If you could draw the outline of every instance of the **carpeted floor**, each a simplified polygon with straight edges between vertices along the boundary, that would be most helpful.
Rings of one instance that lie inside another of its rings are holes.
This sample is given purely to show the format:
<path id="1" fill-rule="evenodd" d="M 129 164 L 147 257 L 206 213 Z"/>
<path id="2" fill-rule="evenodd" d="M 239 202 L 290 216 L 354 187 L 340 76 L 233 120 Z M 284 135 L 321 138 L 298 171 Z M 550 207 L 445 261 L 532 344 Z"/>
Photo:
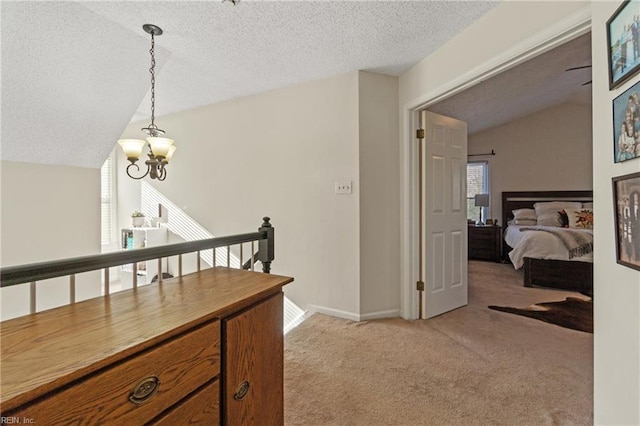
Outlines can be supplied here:
<path id="1" fill-rule="evenodd" d="M 545 300 L 562 300 L 568 296 L 581 297 L 575 293 L 539 288 L 523 288 L 521 275 L 510 266 L 485 262 L 469 262 L 469 305 L 427 321 L 407 321 L 397 318 L 358 323 L 316 314 L 288 334 L 285 341 L 285 424 L 293 425 L 589 425 L 593 423 L 592 405 L 593 335 L 523 317 L 490 310 L 487 305 L 527 306 Z"/>

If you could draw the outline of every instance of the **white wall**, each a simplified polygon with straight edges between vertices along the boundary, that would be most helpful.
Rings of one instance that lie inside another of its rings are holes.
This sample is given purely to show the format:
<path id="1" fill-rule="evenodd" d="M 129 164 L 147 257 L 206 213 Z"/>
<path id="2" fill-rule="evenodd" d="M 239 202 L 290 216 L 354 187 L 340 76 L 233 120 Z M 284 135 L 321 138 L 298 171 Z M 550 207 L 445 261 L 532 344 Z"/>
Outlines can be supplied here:
<path id="1" fill-rule="evenodd" d="M 501 219 L 501 195 L 503 191 L 568 190 L 592 190 L 592 141 L 591 106 L 575 103 L 565 103 L 481 132 L 468 136 L 468 153 L 477 154 L 495 151 L 495 156 L 472 157 L 472 160 L 488 161 L 490 170 L 491 207 L 486 217 Z"/>
<path id="2" fill-rule="evenodd" d="M 359 72 L 359 168 L 360 190 L 360 309 L 362 319 L 383 316 L 398 316 L 400 301 L 399 270 L 399 208 L 398 105 L 398 78 L 367 72 Z"/>
<path id="3" fill-rule="evenodd" d="M 588 16 L 592 16 L 593 70 L 593 184 L 596 220 L 594 232 L 597 243 L 595 254 L 595 293 L 594 374 L 595 378 L 594 407 L 595 424 L 640 425 L 639 401 L 640 397 L 640 321 L 638 309 L 640 305 L 640 272 L 615 264 L 613 206 L 610 177 L 638 171 L 638 160 L 616 165 L 612 161 L 611 100 L 632 82 L 613 92 L 608 91 L 607 76 L 605 23 L 621 2 L 594 2 L 588 4 Z M 406 117 L 405 108 L 420 101 L 426 101 L 461 82 L 471 74 L 490 70 L 497 59 L 508 59 L 506 54 L 524 52 L 542 42 L 554 39 L 554 35 L 570 28 L 584 15 L 585 2 L 504 2 L 400 78 L 400 97 L 401 117 Z M 404 135 L 407 122 L 401 125 L 401 145 L 408 142 Z M 405 159 L 407 149 L 401 146 L 401 162 Z M 406 183 L 406 173 L 401 177 Z M 400 246 L 405 251 L 404 240 Z M 406 221 L 405 213 L 401 218 Z"/>
<path id="4" fill-rule="evenodd" d="M 1 241 L 1 263 L 2 267 L 100 253 L 100 169 L 96 169 L 2 161 L 0 166 L 1 186 L 1 215 L 0 219 Z M 29 309 L 27 284 L 1 289 L 2 320 L 26 314 Z M 49 280 L 38 285 L 37 309 L 42 310 L 68 303 L 68 280 L 61 285 L 58 280 Z M 89 277 L 82 273 L 77 280 L 77 300 L 100 295 L 100 278 L 93 275 Z"/>
<path id="5" fill-rule="evenodd" d="M 208 106 L 199 109 L 157 118 L 156 124 L 167 131 L 167 136 L 174 138 L 178 147 L 164 182 L 151 182 L 156 188 L 214 235 L 219 236 L 258 230 L 264 216 L 270 216 L 276 231 L 276 256 L 271 272 L 295 277 L 295 282 L 284 288 L 288 297 L 305 309 L 310 307 L 346 317 L 357 317 L 359 313 L 359 208 L 360 186 L 358 170 L 358 71 L 331 78 Z M 120 188 L 127 192 L 118 196 L 129 204 L 119 211 L 126 216 L 137 206 L 132 203 L 140 184 L 122 177 Z M 334 181 L 353 181 L 353 195 L 335 195 Z M 123 137 L 141 137 L 140 127 L 148 123 L 136 123 L 127 128 Z"/>
<path id="6" fill-rule="evenodd" d="M 594 254 L 595 295 L 594 312 L 595 318 L 594 341 L 595 423 L 611 425 L 640 425 L 640 272 L 617 264 L 615 258 L 614 216 L 611 178 L 640 171 L 640 158 L 616 164 L 613 159 L 612 112 L 612 100 L 640 80 L 637 75 L 622 86 L 611 91 L 608 87 L 606 35 L 606 22 L 620 4 L 619 2 L 594 2 L 592 8 L 593 107 L 594 207 L 594 234 L 597 242 Z"/>

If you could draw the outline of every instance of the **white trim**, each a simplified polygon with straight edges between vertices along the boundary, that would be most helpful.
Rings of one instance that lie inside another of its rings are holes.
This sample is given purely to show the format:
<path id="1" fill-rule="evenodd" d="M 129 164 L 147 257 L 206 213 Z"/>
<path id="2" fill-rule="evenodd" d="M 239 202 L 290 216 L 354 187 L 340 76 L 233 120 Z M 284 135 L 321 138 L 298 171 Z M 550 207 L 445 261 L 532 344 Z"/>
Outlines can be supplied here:
<path id="1" fill-rule="evenodd" d="M 398 317 L 400 314 L 400 309 L 395 309 L 393 310 L 379 311 L 360 315 L 360 321 L 365 321 L 377 319 L 392 318 Z"/>
<path id="2" fill-rule="evenodd" d="M 567 42 L 589 31 L 591 27 L 591 5 L 582 8 L 551 26 L 463 74 L 408 102 L 401 109 L 401 120 L 402 130 L 400 140 L 401 204 L 401 239 L 400 243 L 401 285 L 401 308 L 400 315 L 405 319 L 417 319 L 417 292 L 414 287 L 417 280 L 417 246 L 416 237 L 418 229 L 415 214 L 415 206 L 417 198 L 417 170 L 415 156 L 414 132 L 416 128 L 416 115 L 418 111 L 460 92 L 484 80 L 492 77 L 506 70 Z"/>
<path id="3" fill-rule="evenodd" d="M 365 314 L 359 314 L 316 305 L 308 305 L 308 310 L 305 314 L 305 319 L 314 313 L 318 313 L 353 321 L 357 322 L 377 319 L 398 317 L 400 314 L 400 310 L 396 309 L 392 310 L 379 311 Z"/>
<path id="4" fill-rule="evenodd" d="M 319 313 L 331 316 L 350 320 L 358 322 L 360 315 L 358 314 L 326 307 L 315 305 L 308 305 L 309 310 L 313 313 Z"/>

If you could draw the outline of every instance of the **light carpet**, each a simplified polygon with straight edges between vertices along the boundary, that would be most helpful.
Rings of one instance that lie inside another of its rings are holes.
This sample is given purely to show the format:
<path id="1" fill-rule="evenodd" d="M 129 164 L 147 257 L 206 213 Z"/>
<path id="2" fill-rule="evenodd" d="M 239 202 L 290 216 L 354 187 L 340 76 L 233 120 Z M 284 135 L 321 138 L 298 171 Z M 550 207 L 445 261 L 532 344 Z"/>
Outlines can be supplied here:
<path id="1" fill-rule="evenodd" d="M 312 316 L 285 337 L 285 425 L 589 425 L 593 423 L 592 401 L 593 335 L 487 309 L 488 305 L 526 306 L 542 300 L 561 300 L 568 296 L 581 297 L 575 293 L 541 288 L 522 287 L 522 275 L 509 265 L 472 261 L 469 265 L 469 305 L 429 320 L 407 321 L 397 318 L 358 323 L 318 314 Z"/>

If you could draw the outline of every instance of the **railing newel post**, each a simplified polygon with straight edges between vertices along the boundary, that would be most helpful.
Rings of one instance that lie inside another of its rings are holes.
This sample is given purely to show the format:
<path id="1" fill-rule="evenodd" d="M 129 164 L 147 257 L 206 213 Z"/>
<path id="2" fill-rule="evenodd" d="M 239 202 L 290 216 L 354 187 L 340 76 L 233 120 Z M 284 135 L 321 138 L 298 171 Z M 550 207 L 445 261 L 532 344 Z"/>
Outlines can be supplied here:
<path id="1" fill-rule="evenodd" d="M 264 217 L 263 222 L 259 230 L 261 232 L 266 232 L 268 238 L 259 240 L 258 256 L 258 260 L 260 260 L 263 266 L 263 273 L 270 273 L 271 267 L 271 263 L 275 257 L 274 249 L 275 245 L 274 244 L 275 230 L 271 224 L 269 217 Z"/>

